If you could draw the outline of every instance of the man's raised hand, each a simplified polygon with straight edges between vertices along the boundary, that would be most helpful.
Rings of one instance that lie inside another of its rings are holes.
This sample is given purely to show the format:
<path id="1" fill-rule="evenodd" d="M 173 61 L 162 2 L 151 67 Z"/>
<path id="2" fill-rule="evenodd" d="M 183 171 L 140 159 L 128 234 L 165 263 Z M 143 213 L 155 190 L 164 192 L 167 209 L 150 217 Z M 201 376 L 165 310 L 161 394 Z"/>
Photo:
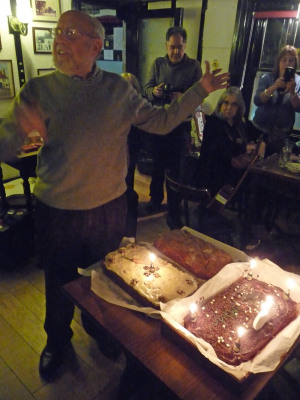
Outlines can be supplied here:
<path id="1" fill-rule="evenodd" d="M 221 89 L 226 88 L 229 84 L 229 73 L 224 73 L 220 74 L 220 73 L 222 69 L 216 69 L 212 71 L 210 71 L 210 65 L 208 61 L 205 61 L 205 72 L 204 74 L 199 81 L 201 85 L 206 91 L 206 92 L 210 93 L 219 89 Z"/>

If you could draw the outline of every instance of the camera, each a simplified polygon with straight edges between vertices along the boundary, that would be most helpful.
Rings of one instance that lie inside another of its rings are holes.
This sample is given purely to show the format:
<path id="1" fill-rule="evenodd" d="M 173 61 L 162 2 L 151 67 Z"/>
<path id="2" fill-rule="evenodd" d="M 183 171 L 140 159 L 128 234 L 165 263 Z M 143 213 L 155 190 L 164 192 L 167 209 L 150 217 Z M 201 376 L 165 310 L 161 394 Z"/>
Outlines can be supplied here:
<path id="1" fill-rule="evenodd" d="M 166 83 L 165 85 L 164 83 L 162 87 L 164 92 L 163 95 L 163 97 L 166 99 L 168 99 L 170 95 L 174 90 L 175 92 L 175 89 L 173 85 Z"/>
<path id="2" fill-rule="evenodd" d="M 286 67 L 283 77 L 285 82 L 289 82 L 292 78 L 294 78 L 295 73 L 295 69 L 292 67 Z"/>
<path id="3" fill-rule="evenodd" d="M 173 91 L 175 91 L 175 90 L 174 86 L 168 83 L 162 85 L 163 93 L 163 99 L 168 100 L 166 101 L 170 101 L 170 96 Z"/>

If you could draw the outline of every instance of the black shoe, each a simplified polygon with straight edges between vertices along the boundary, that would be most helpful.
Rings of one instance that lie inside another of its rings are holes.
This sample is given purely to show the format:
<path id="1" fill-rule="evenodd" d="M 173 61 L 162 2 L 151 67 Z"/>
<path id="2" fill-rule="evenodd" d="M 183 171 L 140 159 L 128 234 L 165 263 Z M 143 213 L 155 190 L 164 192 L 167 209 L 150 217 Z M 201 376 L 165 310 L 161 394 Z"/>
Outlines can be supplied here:
<path id="1" fill-rule="evenodd" d="M 40 357 L 39 370 L 40 374 L 43 378 L 50 379 L 54 378 L 55 375 L 59 367 L 61 366 L 63 357 L 61 349 L 53 349 L 46 345 L 46 346 L 42 352 Z"/>
<path id="2" fill-rule="evenodd" d="M 161 203 L 156 202 L 151 199 L 147 205 L 146 206 L 146 210 L 150 213 L 155 213 L 160 211 L 162 207 Z"/>
<path id="3" fill-rule="evenodd" d="M 167 224 L 171 230 L 177 229 L 181 229 L 184 226 L 179 216 L 173 216 L 167 215 Z"/>

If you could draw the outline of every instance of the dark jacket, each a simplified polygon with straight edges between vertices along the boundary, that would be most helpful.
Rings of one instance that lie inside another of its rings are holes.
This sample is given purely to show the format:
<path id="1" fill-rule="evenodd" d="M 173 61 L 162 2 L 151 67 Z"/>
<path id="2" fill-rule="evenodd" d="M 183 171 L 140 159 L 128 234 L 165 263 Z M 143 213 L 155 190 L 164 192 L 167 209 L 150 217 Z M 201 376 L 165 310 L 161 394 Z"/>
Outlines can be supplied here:
<path id="1" fill-rule="evenodd" d="M 145 86 L 145 94 L 148 100 L 153 104 L 158 106 L 170 103 L 167 97 L 156 98 L 153 94 L 154 87 L 162 83 L 170 85 L 170 91 L 178 91 L 183 93 L 196 82 L 201 78 L 202 74 L 201 66 L 199 61 L 190 58 L 185 54 L 181 62 L 174 64 L 170 62 L 167 55 L 163 57 L 158 57 L 153 63 L 150 70 L 149 79 Z"/>
<path id="2" fill-rule="evenodd" d="M 241 136 L 235 126 L 231 126 L 225 121 L 213 115 L 206 117 L 206 121 L 203 134 L 203 140 L 200 151 L 200 156 L 197 163 L 194 177 L 195 183 L 197 187 L 204 187 L 209 189 L 213 197 L 225 183 L 229 183 L 235 185 L 241 175 L 241 171 L 234 169 L 231 165 L 231 159 L 236 156 L 246 151 L 246 129 Z"/>

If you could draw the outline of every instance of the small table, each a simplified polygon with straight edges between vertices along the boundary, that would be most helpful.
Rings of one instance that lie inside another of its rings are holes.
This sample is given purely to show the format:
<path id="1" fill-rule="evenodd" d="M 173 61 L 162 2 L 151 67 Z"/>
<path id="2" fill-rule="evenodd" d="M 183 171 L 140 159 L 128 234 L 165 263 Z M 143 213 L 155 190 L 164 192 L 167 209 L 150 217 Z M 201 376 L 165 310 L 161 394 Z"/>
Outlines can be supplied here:
<path id="1" fill-rule="evenodd" d="M 20 171 L 20 177 L 22 178 L 23 182 L 24 194 L 27 208 L 29 212 L 32 212 L 32 201 L 29 181 L 29 177 L 35 176 L 35 170 L 37 159 L 37 155 L 38 151 L 32 151 L 34 152 L 22 153 L 14 160 L 5 163 L 9 165 L 14 168 Z M 2 177 L 0 175 L 0 180 L 1 180 L 0 184 L 2 188 L 1 193 L 5 195 L 5 191 L 3 186 Z M 3 202 L 5 205 L 5 199 Z"/>
<path id="2" fill-rule="evenodd" d="M 249 170 L 256 184 L 267 188 L 281 194 L 285 196 L 289 196 L 300 199 L 300 174 L 296 174 L 291 172 L 285 168 L 280 168 L 278 163 L 279 159 L 279 155 L 276 152 L 267 158 L 252 165 Z"/>
<path id="3" fill-rule="evenodd" d="M 181 400 L 198 400 L 200 397 L 207 400 L 236 400 L 240 399 L 247 400 L 254 399 L 284 363 L 282 361 L 276 370 L 266 373 L 252 374 L 238 391 L 236 386 L 222 380 L 217 376 L 211 373 L 199 363 L 195 361 L 166 337 L 161 335 L 161 321 L 153 319 L 142 314 L 104 301 L 91 291 L 91 279 L 87 277 L 82 277 L 65 285 L 63 291 L 81 310 L 89 315 L 99 327 L 103 328 L 123 345 L 126 350 L 162 382 Z M 300 342 L 300 338 L 290 350 L 289 355 L 291 355 Z"/>
<path id="4" fill-rule="evenodd" d="M 276 152 L 267 158 L 252 165 L 249 170 L 251 181 L 256 187 L 261 188 L 267 197 L 268 201 L 268 208 L 265 220 L 266 228 L 270 232 L 276 225 L 275 220 L 282 208 L 287 205 L 291 210 L 298 206 L 300 198 L 300 174 L 292 173 L 288 169 L 279 167 L 279 156 Z M 276 228 L 281 231 L 279 227 Z"/>

